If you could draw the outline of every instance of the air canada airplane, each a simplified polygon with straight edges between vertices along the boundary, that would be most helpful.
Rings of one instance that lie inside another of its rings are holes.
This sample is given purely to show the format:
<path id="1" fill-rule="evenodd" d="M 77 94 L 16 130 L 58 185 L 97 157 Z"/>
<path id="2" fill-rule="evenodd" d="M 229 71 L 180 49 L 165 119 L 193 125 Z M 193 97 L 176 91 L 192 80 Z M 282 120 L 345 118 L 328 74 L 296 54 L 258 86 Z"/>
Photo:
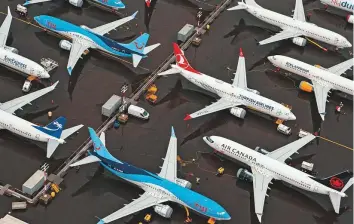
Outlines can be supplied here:
<path id="1" fill-rule="evenodd" d="M 260 95 L 259 91 L 248 88 L 247 84 L 245 60 L 242 48 L 240 51 L 237 70 L 232 84 L 227 83 L 204 74 L 192 68 L 184 55 L 184 53 L 175 42 L 173 45 L 177 64 L 171 66 L 172 68 L 157 75 L 162 76 L 179 73 L 191 82 L 199 87 L 218 95 L 221 98 L 216 102 L 194 113 L 187 115 L 184 120 L 188 120 L 194 118 L 222 110 L 229 109 L 231 114 L 239 118 L 243 119 L 246 113 L 246 110 L 240 107 L 244 106 L 283 120 L 295 120 L 296 118 L 294 114 L 290 110 L 290 109 L 281 104 Z"/>
<path id="2" fill-rule="evenodd" d="M 18 117 L 14 114 L 16 110 L 20 109 L 27 104 L 31 104 L 31 102 L 40 97 L 54 90 L 54 89 L 59 82 L 58 80 L 56 83 L 50 86 L 15 99 L 0 104 L 0 129 L 6 129 L 11 132 L 18 135 L 28 139 L 47 143 L 47 158 L 50 158 L 58 146 L 65 143 L 65 139 L 83 127 L 83 125 L 79 125 L 68 129 L 63 129 L 66 122 L 66 118 L 60 117 L 44 127 L 34 124 L 23 119 Z"/>
<path id="3" fill-rule="evenodd" d="M 12 20 L 12 16 L 9 6 L 8 9 L 8 13 L 3 23 L 0 28 L 0 64 L 22 75 L 28 76 L 32 76 L 39 79 L 46 79 L 51 77 L 46 70 L 42 66 L 37 63 L 18 54 L 19 52 L 18 50 L 12 47 L 6 46 L 6 43 L 8 36 Z"/>
<path id="4" fill-rule="evenodd" d="M 152 173 L 148 171 L 139 168 L 117 159 L 110 154 L 105 145 L 105 134 L 104 132 L 98 137 L 93 129 L 89 128 L 90 137 L 93 143 L 94 152 L 89 152 L 89 156 L 81 160 L 70 165 L 70 167 L 78 166 L 95 162 L 99 162 L 103 167 L 115 175 L 139 187 L 145 191 L 139 198 L 135 199 L 124 207 L 110 215 L 100 220 L 98 224 L 108 223 L 153 206 L 155 212 L 165 218 L 170 218 L 172 214 L 173 210 L 170 206 L 162 203 L 170 201 L 189 208 L 204 216 L 209 217 L 215 220 L 230 220 L 231 218 L 224 208 L 214 201 L 190 189 L 191 183 L 183 179 L 177 178 L 177 139 L 173 127 L 172 127 L 170 140 L 165 158 L 159 174 Z"/>
<path id="5" fill-rule="evenodd" d="M 246 170 L 240 169 L 237 174 L 238 177 L 245 176 L 253 182 L 254 196 L 255 212 L 260 222 L 262 217 L 264 204 L 267 193 L 268 185 L 272 183 L 271 180 L 280 180 L 304 190 L 321 194 L 329 195 L 332 204 L 336 213 L 339 213 L 341 197 L 348 197 L 344 192 L 353 184 L 353 172 L 349 171 L 342 172 L 326 178 L 321 179 L 310 175 L 288 165 L 284 163 L 292 154 L 297 153 L 298 150 L 316 138 L 317 137 L 309 133 L 308 135 L 271 152 L 261 153 L 225 138 L 217 136 L 203 137 L 203 140 L 218 153 L 219 153 L 246 164 L 251 168 L 252 173 L 250 173 Z"/>
<path id="6" fill-rule="evenodd" d="M 299 88 L 304 91 L 310 92 L 314 91 L 318 109 L 318 111 L 323 121 L 326 113 L 326 105 L 328 94 L 331 89 L 341 91 L 351 95 L 353 95 L 354 89 L 354 81 L 340 76 L 351 68 L 354 64 L 354 60 L 350 59 L 331 67 L 327 69 L 317 65 L 313 66 L 297 60 L 295 59 L 280 55 L 273 56 L 269 56 L 268 59 L 273 65 L 277 67 L 301 76 L 311 80 L 312 84 L 305 81 L 301 81 Z"/>
<path id="7" fill-rule="evenodd" d="M 238 2 L 238 5 L 234 7 L 228 9 L 228 11 L 245 9 L 248 12 L 259 19 L 265 22 L 281 28 L 282 31 L 269 38 L 266 39 L 259 42 L 260 45 L 263 45 L 287 39 L 292 39 L 293 43 L 299 46 L 305 46 L 307 41 L 306 39 L 301 37 L 302 36 L 308 37 L 340 48 L 347 48 L 353 46 L 346 38 L 341 35 L 327 29 L 322 28 L 312 23 L 306 22 L 306 19 L 303 5 L 302 0 L 296 0 L 295 10 L 292 18 L 263 8 L 257 4 L 254 0 L 245 0 L 245 2 Z"/>

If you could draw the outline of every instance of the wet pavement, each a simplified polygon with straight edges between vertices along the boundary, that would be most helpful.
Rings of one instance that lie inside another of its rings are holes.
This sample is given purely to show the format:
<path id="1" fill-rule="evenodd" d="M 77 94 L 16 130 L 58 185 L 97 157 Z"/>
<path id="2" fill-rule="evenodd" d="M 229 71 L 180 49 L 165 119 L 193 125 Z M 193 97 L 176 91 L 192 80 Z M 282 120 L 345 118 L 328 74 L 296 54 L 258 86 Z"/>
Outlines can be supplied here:
<path id="1" fill-rule="evenodd" d="M 300 128 L 313 132 L 321 128 L 321 136 L 349 147 L 353 148 L 353 117 L 352 102 L 340 99 L 334 92 L 327 105 L 326 121 L 321 124 L 313 95 L 298 91 L 299 77 L 272 71 L 273 67 L 264 59 L 267 55 L 282 54 L 312 64 L 319 64 L 324 67 L 330 67 L 348 58 L 348 52 L 336 53 L 323 51 L 312 45 L 301 48 L 294 45 L 289 41 L 257 47 L 255 40 L 267 39 L 277 29 L 258 20 L 244 11 L 224 11 L 211 26 L 211 30 L 205 35 L 199 48 L 190 47 L 185 52 L 190 64 L 197 70 L 230 83 L 237 65 L 239 47 L 243 48 L 246 59 L 248 87 L 261 91 L 262 95 L 277 101 L 292 105 L 297 120 L 285 123 L 293 129 L 294 134 L 288 138 L 276 131 L 276 124 L 249 112 L 243 122 L 224 111 L 188 121 L 182 121 L 186 114 L 194 112 L 215 101 L 214 97 L 199 89 L 179 75 L 172 75 L 157 80 L 159 102 L 153 106 L 141 98 L 139 104 L 152 115 L 148 122 L 131 118 L 126 126 L 107 131 L 106 144 L 112 155 L 152 172 L 158 172 L 168 145 L 170 126 L 174 125 L 179 144 L 178 153 L 183 160 L 190 161 L 194 158 L 196 162 L 180 168 L 179 176 L 191 181 L 195 190 L 215 200 L 225 207 L 232 217 L 231 221 L 224 223 L 258 223 L 253 210 L 252 184 L 235 180 L 236 171 L 243 165 L 223 160 L 209 154 L 211 150 L 201 139 L 206 135 L 220 135 L 252 148 L 260 146 L 271 151 L 295 140 Z M 151 52 L 138 69 L 133 69 L 129 59 L 113 60 L 92 51 L 89 56 L 80 61 L 71 78 L 65 70 L 68 53 L 58 47 L 59 39 L 43 32 L 39 29 L 14 19 L 10 30 L 13 38 L 11 45 L 19 49 L 20 54 L 36 61 L 43 57 L 49 57 L 59 62 L 59 67 L 52 76 L 53 81 L 60 80 L 57 89 L 36 101 L 33 106 L 26 106 L 23 113 L 26 119 L 45 125 L 50 122 L 46 115 L 25 115 L 30 112 L 59 105 L 53 112 L 54 116 L 67 116 L 69 128 L 80 123 L 96 128 L 102 123 L 101 107 L 112 94 L 118 94 L 123 83 L 129 83 L 133 88 L 152 72 L 172 51 L 172 42 L 176 40 L 177 32 L 187 23 L 196 24 L 195 18 L 198 6 L 207 11 L 219 1 L 199 1 L 195 4 L 185 1 L 158 0 L 153 11 L 146 11 L 144 1 L 124 1 L 128 8 L 122 12 L 124 16 L 139 10 L 137 20 L 109 35 L 115 40 L 128 42 L 141 32 L 149 31 L 151 35 L 150 45 L 158 42 L 163 45 Z M 78 171 L 72 170 L 65 178 L 63 190 L 47 209 L 40 205 L 29 209 L 25 212 L 14 212 L 13 215 L 31 223 L 94 223 L 98 221 L 94 216 L 105 217 L 137 197 L 141 190 L 113 178 L 108 173 L 93 176 L 98 165 L 87 165 Z M 314 194 L 307 195 L 278 183 L 273 186 L 264 211 L 263 223 L 335 223 L 336 219 L 341 223 L 353 223 L 352 212 L 346 210 L 337 218 L 333 213 L 328 197 Z M 3 130 L 0 134 L 1 171 L 0 181 L 21 188 L 22 184 L 45 161 L 45 151 L 36 145 L 28 143 Z M 77 24 L 94 27 L 121 17 L 87 5 L 82 9 L 76 9 L 66 2 L 57 1 L 29 7 L 29 15 L 49 14 Z M 322 139 L 300 150 L 300 155 L 315 154 L 312 160 L 320 176 L 328 176 L 353 167 L 352 151 Z M 349 40 L 353 39 L 352 25 L 346 27 L 340 16 L 333 16 L 326 12 L 317 10 L 312 13 L 311 22 L 344 35 Z M 1 68 L 0 86 L 3 91 L 0 98 L 1 103 L 22 95 L 23 77 Z M 58 148 L 52 161 L 60 161 L 70 155 L 89 136 L 85 126 L 77 136 Z M 256 2 L 262 6 L 284 14 L 290 15 L 295 3 L 291 0 L 287 0 L 282 4 L 264 0 Z M 185 217 L 184 209 L 171 203 L 174 211 L 172 220 L 166 220 L 153 213 L 153 224 L 182 223 Z M 138 223 L 149 210 L 145 210 L 134 217 L 128 217 L 113 223 Z M 0 197 L 0 210 L 2 214 L 10 210 L 12 198 Z M 13 15 L 16 4 L 23 2 L 16 0 L 0 4 L 0 12 L 6 12 L 6 5 L 10 5 Z M 334 113 L 334 108 L 342 100 L 344 104 L 343 110 L 346 114 L 339 117 Z M 343 206 L 353 204 L 352 191 L 348 190 L 349 197 L 341 201 Z M 215 172 L 222 165 L 228 174 L 217 178 Z M 206 223 L 206 219 L 191 213 L 195 223 Z M 305 9 L 318 8 L 319 4 L 310 2 Z M 195 183 L 195 177 L 201 178 L 201 185 Z M 150 20 L 146 18 L 146 13 L 151 15 Z"/>

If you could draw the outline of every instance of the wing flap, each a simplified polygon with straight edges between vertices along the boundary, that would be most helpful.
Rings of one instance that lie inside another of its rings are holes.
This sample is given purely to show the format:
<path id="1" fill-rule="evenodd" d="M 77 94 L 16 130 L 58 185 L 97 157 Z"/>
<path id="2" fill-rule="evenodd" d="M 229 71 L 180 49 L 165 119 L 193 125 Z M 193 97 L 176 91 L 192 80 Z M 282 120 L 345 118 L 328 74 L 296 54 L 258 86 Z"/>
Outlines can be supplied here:
<path id="1" fill-rule="evenodd" d="M 304 11 L 303 3 L 302 1 L 304 0 L 296 0 L 295 8 L 293 18 L 300 21 L 306 22 L 306 19 Z"/>
<path id="2" fill-rule="evenodd" d="M 292 154 L 296 153 L 296 152 L 317 137 L 315 135 L 310 134 L 306 136 L 288 144 L 282 147 L 267 154 L 267 156 L 268 156 L 281 162 L 285 162 L 285 160 L 289 158 Z"/>
<path id="3" fill-rule="evenodd" d="M 14 99 L 6 102 L 0 105 L 0 109 L 7 112 L 12 114 L 15 113 L 16 110 L 21 109 L 24 105 L 29 104 L 34 100 L 54 90 L 59 81 L 57 81 L 57 82 L 50 86 L 37 91 L 31 93 Z"/>
<path id="4" fill-rule="evenodd" d="M 8 35 L 12 20 L 12 16 L 9 6 L 8 9 L 8 13 L 5 19 L 0 28 L 0 47 L 4 47 L 6 44 L 6 40 L 7 42 Z"/>
<path id="5" fill-rule="evenodd" d="M 354 63 L 353 59 L 349 59 L 349 60 L 343 62 L 329 68 L 327 70 L 332 73 L 338 75 L 342 75 L 344 73 L 352 67 L 353 67 L 353 61 Z"/>
<path id="6" fill-rule="evenodd" d="M 159 176 L 166 179 L 172 181 L 170 182 L 174 182 L 176 181 L 177 173 L 177 139 L 175 135 L 174 128 L 172 127 L 171 131 L 171 135 L 167 151 L 162 168 L 160 174 L 159 172 Z"/>
<path id="7" fill-rule="evenodd" d="M 284 30 L 266 39 L 259 42 L 260 45 L 263 45 L 279 41 L 283 40 L 300 36 L 301 34 L 300 35 L 295 32 L 291 30 Z"/>
<path id="8" fill-rule="evenodd" d="M 233 86 L 245 89 L 247 89 L 247 83 L 246 70 L 245 59 L 243 53 L 242 48 L 240 48 L 239 58 L 237 68 L 233 82 Z"/>

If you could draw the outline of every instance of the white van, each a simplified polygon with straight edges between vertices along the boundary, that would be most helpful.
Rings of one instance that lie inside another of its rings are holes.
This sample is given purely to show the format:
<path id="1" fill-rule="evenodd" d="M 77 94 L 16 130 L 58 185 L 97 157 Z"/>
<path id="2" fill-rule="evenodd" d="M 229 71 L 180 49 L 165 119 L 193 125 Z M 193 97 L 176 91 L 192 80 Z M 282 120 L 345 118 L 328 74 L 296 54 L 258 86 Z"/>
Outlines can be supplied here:
<path id="1" fill-rule="evenodd" d="M 136 117 L 146 120 L 149 119 L 149 113 L 144 109 L 140 107 L 134 105 L 130 105 L 128 108 L 128 114 L 129 114 Z"/>

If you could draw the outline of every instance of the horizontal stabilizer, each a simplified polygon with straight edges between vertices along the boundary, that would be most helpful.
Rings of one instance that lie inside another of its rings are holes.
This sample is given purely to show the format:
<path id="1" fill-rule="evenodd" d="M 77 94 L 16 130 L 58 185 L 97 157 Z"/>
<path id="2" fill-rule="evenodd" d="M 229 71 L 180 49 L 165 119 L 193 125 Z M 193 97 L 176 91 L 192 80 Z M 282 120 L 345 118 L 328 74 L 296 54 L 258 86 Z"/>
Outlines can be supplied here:
<path id="1" fill-rule="evenodd" d="M 106 144 L 105 137 L 105 132 L 102 132 L 100 136 L 100 139 L 103 145 L 106 146 L 106 145 L 105 142 Z"/>
<path id="2" fill-rule="evenodd" d="M 53 139 L 49 139 L 47 143 L 47 158 L 50 158 L 57 148 L 60 143 L 57 140 Z"/>
<path id="3" fill-rule="evenodd" d="M 82 125 L 79 125 L 63 130 L 61 135 L 60 138 L 64 140 L 71 135 L 76 132 L 84 126 L 85 125 L 80 124 Z"/>
<path id="4" fill-rule="evenodd" d="M 73 167 L 87 164 L 95 162 L 100 162 L 101 160 L 97 157 L 93 155 L 90 155 L 86 157 L 85 158 L 74 163 L 69 166 L 72 167 Z"/>
<path id="5" fill-rule="evenodd" d="M 227 9 L 227 11 L 231 11 L 245 9 L 248 7 L 246 6 L 242 4 L 243 5 L 238 5 Z"/>
<path id="6" fill-rule="evenodd" d="M 143 54 L 147 54 L 153 50 L 161 45 L 162 44 L 158 43 L 156 44 L 155 44 L 145 47 L 143 51 Z"/>
<path id="7" fill-rule="evenodd" d="M 136 54 L 132 54 L 133 66 L 134 67 L 136 68 L 140 62 L 142 58 L 142 56 Z"/>
<path id="8" fill-rule="evenodd" d="M 159 73 L 158 72 L 158 76 L 163 76 L 172 74 L 176 74 L 180 72 L 179 70 L 175 68 L 170 68 L 172 69 L 169 69 L 163 72 Z"/>
<path id="9" fill-rule="evenodd" d="M 329 196 L 333 207 L 335 212 L 338 214 L 339 214 L 340 206 L 341 198 L 344 197 L 340 194 L 336 192 L 329 192 Z"/>

